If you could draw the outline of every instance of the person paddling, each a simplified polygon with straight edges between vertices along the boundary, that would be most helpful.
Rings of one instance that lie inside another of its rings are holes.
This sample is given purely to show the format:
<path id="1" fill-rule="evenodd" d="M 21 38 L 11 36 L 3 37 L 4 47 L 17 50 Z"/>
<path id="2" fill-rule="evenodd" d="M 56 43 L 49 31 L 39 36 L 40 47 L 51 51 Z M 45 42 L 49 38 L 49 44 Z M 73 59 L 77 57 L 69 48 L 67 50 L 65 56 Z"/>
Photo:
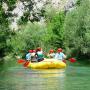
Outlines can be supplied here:
<path id="1" fill-rule="evenodd" d="M 55 54 L 53 49 L 52 48 L 49 52 L 48 57 L 51 58 L 55 58 Z"/>
<path id="2" fill-rule="evenodd" d="M 62 51 L 63 51 L 62 48 L 58 48 L 57 53 L 55 55 L 55 59 L 62 61 L 65 61 L 63 60 L 67 57 L 66 56 Z"/>
<path id="3" fill-rule="evenodd" d="M 32 50 L 28 50 L 28 53 L 26 55 L 26 61 L 30 61 L 31 60 L 31 56 Z"/>
<path id="4" fill-rule="evenodd" d="M 32 50 L 31 57 L 31 62 L 36 62 L 37 61 L 35 56 L 36 52 L 36 50 Z"/>
<path id="5" fill-rule="evenodd" d="M 36 55 L 35 55 L 38 62 L 45 60 L 44 59 L 44 55 L 42 49 L 43 48 L 38 47 L 36 50 Z"/>
<path id="6" fill-rule="evenodd" d="M 32 50 L 28 50 L 28 53 L 26 55 L 26 60 L 23 65 L 24 67 L 28 67 L 27 66 L 31 61 L 31 54 L 33 51 Z"/>

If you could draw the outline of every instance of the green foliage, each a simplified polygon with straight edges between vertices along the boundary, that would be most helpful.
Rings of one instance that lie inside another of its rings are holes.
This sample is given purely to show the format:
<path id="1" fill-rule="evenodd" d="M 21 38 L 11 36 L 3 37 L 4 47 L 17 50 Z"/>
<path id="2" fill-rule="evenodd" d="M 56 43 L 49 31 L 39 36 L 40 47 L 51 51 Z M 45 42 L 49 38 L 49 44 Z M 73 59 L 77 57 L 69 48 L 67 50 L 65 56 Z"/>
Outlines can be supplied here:
<path id="1" fill-rule="evenodd" d="M 35 22 L 36 23 L 30 23 L 25 26 L 26 25 L 23 26 L 19 32 L 16 32 L 18 33 L 14 36 L 16 37 L 13 37 L 9 43 L 11 43 L 11 45 L 13 48 L 13 52 L 15 52 L 15 53 L 19 51 L 24 50 L 28 51 L 30 49 L 34 49 L 38 47 L 39 46 L 43 48 L 46 47 L 43 45 L 47 45 L 46 42 L 47 42 L 46 31 L 46 30 L 45 26 L 42 26 Z"/>
<path id="2" fill-rule="evenodd" d="M 9 10 L 10 11 L 11 11 L 16 7 L 15 3 L 16 5 L 16 0 L 4 0 L 4 2 L 6 2 L 8 6 Z"/>
<path id="3" fill-rule="evenodd" d="M 85 0 L 83 1 L 82 1 L 80 6 L 78 6 L 73 10 L 67 13 L 66 20 L 65 18 L 64 30 L 64 34 L 65 38 L 64 43 L 65 47 L 72 49 L 74 48 L 77 52 L 76 53 L 80 55 L 81 52 L 83 56 L 85 53 L 85 55 L 89 53 L 90 55 L 90 0 Z"/>
<path id="4" fill-rule="evenodd" d="M 9 18 L 8 20 L 9 16 L 7 14 L 7 12 L 6 14 L 2 7 L 3 2 L 5 2 L 10 6 L 8 7 L 12 7 L 13 3 L 14 5 L 16 1 L 14 0 L 3 0 L 1 1 L 0 2 L 0 53 L 1 51 L 0 57 L 4 56 L 6 51 L 7 51 L 7 47 L 9 50 L 9 47 L 7 45 L 7 41 L 9 37 L 10 33 L 9 26 Z"/>
<path id="5" fill-rule="evenodd" d="M 41 24 L 37 21 L 39 21 L 40 18 L 35 17 L 35 15 L 32 16 L 34 16 L 33 20 L 30 20 L 30 21 L 34 23 L 28 23 L 30 15 L 30 11 L 33 10 L 29 8 L 24 14 L 21 18 L 18 23 L 21 28 L 20 30 L 15 32 L 11 32 L 9 29 L 9 17 L 13 16 L 12 15 L 11 13 L 5 13 L 2 7 L 2 2 L 3 2 L 7 3 L 9 9 L 8 10 L 8 11 L 12 11 L 16 6 L 16 0 L 3 0 L 0 3 L 0 53 L 1 51 L 3 55 L 7 49 L 9 50 L 13 49 L 12 50 L 15 54 L 19 54 L 23 51 L 27 51 L 30 49 L 34 49 L 38 47 L 38 46 L 42 47 L 45 51 L 50 49 L 51 48 L 55 49 L 59 47 L 64 48 L 68 51 L 65 53 L 69 54 L 70 53 L 69 57 L 74 56 L 85 56 L 85 58 L 90 58 L 90 0 L 77 0 L 76 7 L 68 12 L 67 11 L 66 17 L 63 11 L 58 11 L 58 12 L 49 6 L 41 10 L 41 11 L 42 12 L 37 15 L 45 17 L 45 24 Z M 28 2 L 28 6 L 30 6 L 32 1 L 30 0 L 24 0 Z M 37 22 L 35 22 L 36 20 Z M 22 55 L 23 57 L 23 54 Z"/>
<path id="6" fill-rule="evenodd" d="M 4 54 L 5 49 L 7 45 L 6 44 L 6 40 L 8 37 L 9 32 L 8 29 L 8 23 L 7 16 L 5 14 L 3 9 L 1 7 L 0 9 L 0 52 L 1 52 L 0 56 L 3 56 Z M 2 5 L 1 3 L 0 5 Z"/>
<path id="7" fill-rule="evenodd" d="M 45 13 L 46 25 L 42 23 L 43 24 L 36 23 L 38 22 L 29 23 L 26 25 L 24 25 L 28 22 L 26 20 L 28 19 L 24 20 L 24 19 L 28 17 L 29 14 L 27 13 L 23 16 L 19 22 L 19 23 L 22 27 L 20 31 L 18 32 L 17 33 L 14 38 L 11 39 L 11 47 L 13 47 L 13 52 L 15 53 L 22 50 L 26 50 L 26 51 L 30 49 L 34 49 L 38 47 L 38 46 L 42 47 L 45 51 L 49 50 L 50 48 L 54 48 L 54 50 L 56 46 L 56 48 L 59 47 L 63 47 L 63 27 L 64 19 L 65 17 L 64 12 L 56 13 L 52 14 L 53 12 L 54 11 L 50 9 L 50 11 L 43 12 Z"/>
<path id="8" fill-rule="evenodd" d="M 83 0 L 77 0 L 76 5 L 80 6 L 80 5 L 82 1 Z"/>
<path id="9" fill-rule="evenodd" d="M 63 27 L 65 15 L 63 11 L 61 12 L 52 13 L 55 11 L 49 11 L 46 15 L 47 24 L 48 30 L 48 31 L 50 34 L 51 35 L 51 39 L 49 40 L 51 45 L 53 45 L 53 47 L 63 47 Z"/>
<path id="10" fill-rule="evenodd" d="M 27 24 L 27 23 L 29 19 L 29 15 L 30 13 L 29 12 L 25 12 L 24 14 L 20 19 L 18 23 L 20 25 L 22 25 Z"/>

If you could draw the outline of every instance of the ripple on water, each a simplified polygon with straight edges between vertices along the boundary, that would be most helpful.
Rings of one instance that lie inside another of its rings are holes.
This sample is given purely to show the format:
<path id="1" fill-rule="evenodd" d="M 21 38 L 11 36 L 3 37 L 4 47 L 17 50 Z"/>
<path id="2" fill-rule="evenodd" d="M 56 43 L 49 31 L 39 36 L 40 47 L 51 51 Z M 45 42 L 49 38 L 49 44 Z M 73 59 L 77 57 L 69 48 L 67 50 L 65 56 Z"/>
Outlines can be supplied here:
<path id="1" fill-rule="evenodd" d="M 90 67 L 78 67 L 70 66 L 65 69 L 53 69 L 55 70 L 51 69 L 41 70 L 36 70 L 26 69 L 22 67 L 12 67 L 8 68 L 8 70 L 6 71 L 2 71 L 4 72 L 0 73 L 0 90 L 51 90 L 49 89 L 56 90 L 89 90 L 90 86 L 89 83 L 90 85 Z"/>

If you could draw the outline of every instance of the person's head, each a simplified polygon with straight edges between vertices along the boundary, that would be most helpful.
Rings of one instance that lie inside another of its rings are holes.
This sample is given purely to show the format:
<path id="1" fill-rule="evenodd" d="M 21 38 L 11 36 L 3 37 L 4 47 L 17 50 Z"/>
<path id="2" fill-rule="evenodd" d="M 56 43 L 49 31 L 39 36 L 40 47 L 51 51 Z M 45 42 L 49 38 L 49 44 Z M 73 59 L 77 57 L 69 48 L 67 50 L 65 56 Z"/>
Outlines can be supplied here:
<path id="1" fill-rule="evenodd" d="M 36 51 L 41 51 L 43 49 L 40 47 L 38 47 Z"/>
<path id="2" fill-rule="evenodd" d="M 35 51 L 37 50 L 33 50 L 33 53 L 37 52 Z"/>
<path id="3" fill-rule="evenodd" d="M 48 52 L 50 53 L 54 53 L 54 50 L 52 49 Z"/>
<path id="4" fill-rule="evenodd" d="M 58 48 L 57 52 L 59 53 L 62 52 L 62 48 Z"/>
<path id="5" fill-rule="evenodd" d="M 28 50 L 29 53 L 32 53 L 34 51 L 32 50 Z"/>

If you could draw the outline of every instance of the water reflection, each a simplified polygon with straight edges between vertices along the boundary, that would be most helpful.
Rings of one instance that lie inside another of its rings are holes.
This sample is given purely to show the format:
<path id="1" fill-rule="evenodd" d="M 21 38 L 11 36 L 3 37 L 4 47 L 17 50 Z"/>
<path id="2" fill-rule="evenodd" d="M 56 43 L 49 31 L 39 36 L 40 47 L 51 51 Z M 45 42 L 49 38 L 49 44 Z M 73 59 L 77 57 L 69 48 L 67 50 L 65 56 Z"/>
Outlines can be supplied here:
<path id="1" fill-rule="evenodd" d="M 64 87 L 65 79 L 65 70 L 63 69 L 55 69 L 57 70 L 53 69 L 55 70 L 52 69 L 50 70 L 43 70 L 45 71 L 41 70 L 41 72 L 40 70 L 41 74 L 39 74 L 39 77 L 44 79 L 45 84 L 43 86 L 44 90 L 51 90 L 49 89 L 56 90 L 64 90 L 65 85 Z"/>
<path id="2" fill-rule="evenodd" d="M 17 68 L 17 67 L 15 68 L 10 68 L 8 71 L 1 74 L 0 75 L 0 90 L 51 90 L 49 89 L 56 90 L 64 90 L 65 74 L 65 70 L 63 69 L 59 70 L 61 69 L 52 70 L 54 69 L 44 70 L 33 70 L 21 68 Z"/>
<path id="3" fill-rule="evenodd" d="M 47 69 L 45 70 L 39 70 L 40 74 L 39 76 L 44 78 L 53 77 L 64 77 L 65 76 L 64 71 L 65 73 L 65 69 Z M 37 72 L 38 72 L 38 71 L 37 70 Z"/>
<path id="4" fill-rule="evenodd" d="M 70 66 L 65 69 L 67 70 L 63 69 L 56 69 L 52 70 L 54 69 L 42 70 L 38 70 L 24 69 L 26 68 L 15 66 L 17 67 L 14 67 L 8 68 L 7 72 L 6 70 L 2 70 L 0 73 L 0 90 L 51 90 L 49 89 L 56 90 L 89 90 L 90 88 L 90 67 L 79 67 L 81 66 L 76 67 L 72 66 L 70 68 Z"/>

